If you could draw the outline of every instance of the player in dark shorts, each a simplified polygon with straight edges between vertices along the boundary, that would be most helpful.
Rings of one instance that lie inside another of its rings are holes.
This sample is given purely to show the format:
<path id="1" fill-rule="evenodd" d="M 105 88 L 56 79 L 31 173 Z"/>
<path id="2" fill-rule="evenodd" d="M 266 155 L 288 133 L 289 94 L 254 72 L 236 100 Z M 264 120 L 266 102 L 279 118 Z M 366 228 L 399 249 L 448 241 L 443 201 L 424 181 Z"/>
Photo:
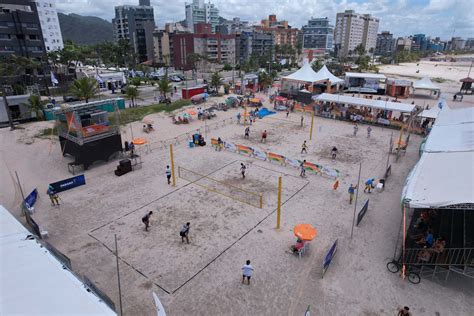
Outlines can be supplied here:
<path id="1" fill-rule="evenodd" d="M 150 217 L 153 213 L 151 210 L 149 213 L 145 215 L 142 219 L 142 221 L 145 225 L 145 230 L 148 231 L 149 224 L 150 218 Z"/>

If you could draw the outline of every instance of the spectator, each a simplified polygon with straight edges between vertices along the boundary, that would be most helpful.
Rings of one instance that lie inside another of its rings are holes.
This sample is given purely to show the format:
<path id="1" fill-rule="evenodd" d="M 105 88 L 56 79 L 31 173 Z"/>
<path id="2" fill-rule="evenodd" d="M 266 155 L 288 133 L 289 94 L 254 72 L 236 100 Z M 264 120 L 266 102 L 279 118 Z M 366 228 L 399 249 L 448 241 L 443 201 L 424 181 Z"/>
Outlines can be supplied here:
<path id="1" fill-rule="evenodd" d="M 438 237 L 434 244 L 432 248 L 433 251 L 439 254 L 441 254 L 443 252 L 446 245 L 446 242 L 442 236 Z"/>
<path id="2" fill-rule="evenodd" d="M 365 183 L 364 193 L 371 193 L 371 189 L 373 189 L 375 187 L 374 184 L 375 179 L 373 177 L 372 179 L 368 179 Z"/>
<path id="3" fill-rule="evenodd" d="M 335 146 L 334 146 L 331 151 L 332 160 L 335 161 L 336 159 L 337 154 L 338 150 Z"/>
<path id="4" fill-rule="evenodd" d="M 264 143 L 266 143 L 267 136 L 267 132 L 265 129 L 264 132 L 262 134 L 261 142 Z"/>
<path id="5" fill-rule="evenodd" d="M 353 199 L 356 187 L 354 187 L 351 183 L 350 186 L 348 190 L 349 196 L 349 204 L 352 204 Z"/>
<path id="6" fill-rule="evenodd" d="M 166 167 L 166 171 L 165 171 L 167 179 L 167 182 L 169 186 L 171 183 L 171 179 L 172 173 L 170 168 L 168 164 Z"/>

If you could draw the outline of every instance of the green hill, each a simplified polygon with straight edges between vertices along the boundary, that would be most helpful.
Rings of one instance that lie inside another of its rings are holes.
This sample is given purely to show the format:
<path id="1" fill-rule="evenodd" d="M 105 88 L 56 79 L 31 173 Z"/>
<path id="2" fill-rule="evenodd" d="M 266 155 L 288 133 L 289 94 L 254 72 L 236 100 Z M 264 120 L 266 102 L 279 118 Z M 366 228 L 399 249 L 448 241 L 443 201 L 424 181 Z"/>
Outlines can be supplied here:
<path id="1" fill-rule="evenodd" d="M 84 16 L 73 14 L 66 15 L 58 12 L 58 16 L 63 40 L 70 40 L 77 44 L 94 44 L 106 41 L 113 41 L 113 30 L 112 23 L 101 18 L 90 16 Z"/>

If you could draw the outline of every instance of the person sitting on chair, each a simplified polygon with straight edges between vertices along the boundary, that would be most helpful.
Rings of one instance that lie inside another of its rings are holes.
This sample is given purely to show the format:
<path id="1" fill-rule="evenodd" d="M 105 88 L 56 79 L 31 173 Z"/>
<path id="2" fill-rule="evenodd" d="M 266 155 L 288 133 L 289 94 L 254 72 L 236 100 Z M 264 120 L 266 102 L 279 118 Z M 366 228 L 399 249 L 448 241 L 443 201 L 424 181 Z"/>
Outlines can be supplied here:
<path id="1" fill-rule="evenodd" d="M 291 251 L 296 254 L 299 253 L 304 246 L 305 245 L 304 241 L 298 238 L 296 244 L 291 246 Z"/>

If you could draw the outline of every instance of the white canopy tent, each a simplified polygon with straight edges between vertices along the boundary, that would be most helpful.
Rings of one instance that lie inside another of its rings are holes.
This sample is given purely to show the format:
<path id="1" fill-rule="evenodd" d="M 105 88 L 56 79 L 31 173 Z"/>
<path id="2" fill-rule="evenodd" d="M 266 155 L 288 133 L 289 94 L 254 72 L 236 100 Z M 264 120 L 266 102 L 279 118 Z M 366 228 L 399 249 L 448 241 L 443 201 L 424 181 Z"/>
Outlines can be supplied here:
<path id="1" fill-rule="evenodd" d="M 463 204 L 474 203 L 474 108 L 459 109 L 455 110 L 446 107 L 442 109 L 425 144 L 421 158 L 408 177 L 402 195 L 403 200 L 410 208 L 433 208 L 450 207 Z"/>
<path id="2" fill-rule="evenodd" d="M 304 82 L 309 83 L 313 83 L 321 80 L 317 73 L 312 69 L 311 65 L 307 62 L 305 62 L 301 68 L 295 72 L 289 75 L 282 78 L 288 80 Z"/>
<path id="3" fill-rule="evenodd" d="M 425 77 L 420 80 L 414 82 L 413 85 L 413 93 L 415 94 L 417 90 L 426 90 L 430 91 L 430 95 L 435 94 L 437 98 L 440 94 L 440 89 L 438 86 L 434 85 L 432 81 L 427 77 Z"/>
<path id="4" fill-rule="evenodd" d="M 360 106 L 364 106 L 379 109 L 391 111 L 396 111 L 404 113 L 412 112 L 415 107 L 415 105 L 403 103 L 386 101 L 361 98 L 344 95 L 332 94 L 323 93 L 323 94 L 317 96 L 313 96 L 313 99 L 317 101 L 322 101 L 340 103 L 349 105 Z"/>
<path id="5" fill-rule="evenodd" d="M 322 78 L 318 81 L 328 80 L 330 81 L 332 85 L 342 83 L 344 82 L 344 80 L 337 77 L 332 74 L 325 65 L 323 65 L 320 70 L 316 73 L 319 78 Z"/>
<path id="6" fill-rule="evenodd" d="M 0 279 L 0 315 L 117 315 L 114 311 L 105 304 L 100 298 L 89 292 L 83 283 L 73 274 L 68 270 L 47 250 L 34 239 L 27 238 L 30 233 L 0 204 L 0 241 L 1 247 L 0 264 L 1 268 Z"/>

